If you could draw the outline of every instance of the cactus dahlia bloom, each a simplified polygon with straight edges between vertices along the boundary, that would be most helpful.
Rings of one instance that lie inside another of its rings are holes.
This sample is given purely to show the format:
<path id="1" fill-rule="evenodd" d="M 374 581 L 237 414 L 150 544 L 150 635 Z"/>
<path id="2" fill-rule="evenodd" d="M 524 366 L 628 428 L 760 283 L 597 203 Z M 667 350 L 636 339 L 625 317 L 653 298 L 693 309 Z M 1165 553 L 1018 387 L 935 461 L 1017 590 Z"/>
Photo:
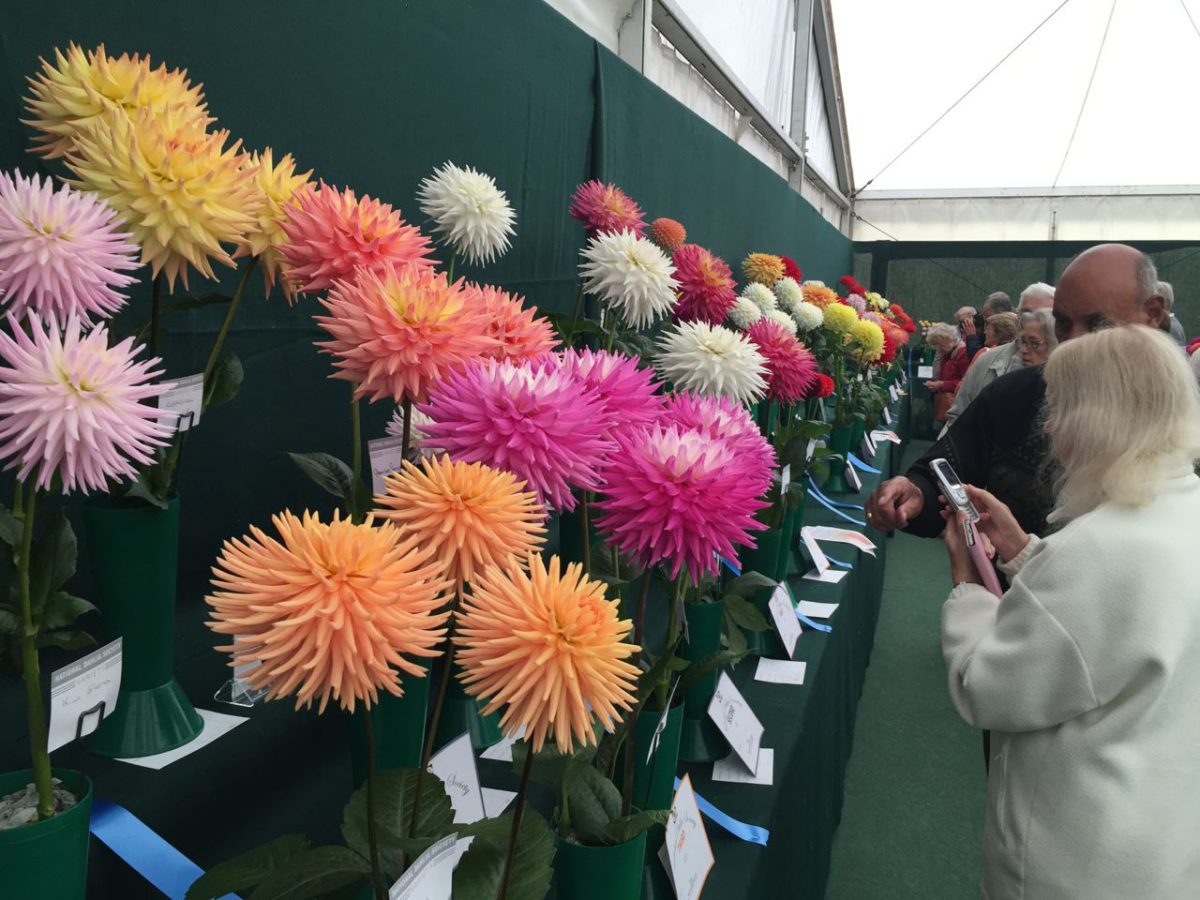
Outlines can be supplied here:
<path id="1" fill-rule="evenodd" d="M 520 295 L 512 295 L 499 288 L 488 285 L 478 286 L 468 283 L 463 289 L 466 301 L 484 310 L 489 318 L 487 332 L 494 342 L 494 348 L 487 354 L 494 358 L 518 361 L 541 358 L 558 348 L 559 342 L 549 321 L 535 316 L 535 310 L 524 308 Z"/>
<path id="2" fill-rule="evenodd" d="M 682 322 L 665 332 L 659 339 L 654 364 L 661 378 L 671 382 L 676 389 L 695 391 L 704 394 L 727 396 L 740 403 L 748 403 L 760 398 L 765 394 L 767 369 L 764 358 L 745 336 L 720 326 L 714 326 L 701 322 Z"/>
<path id="3" fill-rule="evenodd" d="M 672 395 L 668 400 L 663 424 L 677 424 L 681 428 L 699 431 L 711 438 L 721 440 L 729 444 L 744 477 L 748 479 L 759 496 L 771 486 L 775 458 L 773 449 L 745 408 L 729 398 L 681 392 Z"/>
<path id="4" fill-rule="evenodd" d="M 694 244 L 684 244 L 673 253 L 675 277 L 679 285 L 679 302 L 675 309 L 675 316 L 681 320 L 699 320 L 720 325 L 736 302 L 735 285 L 731 271 L 724 261 L 706 249 Z"/>
<path id="5" fill-rule="evenodd" d="M 616 185 L 603 183 L 597 180 L 591 180 L 580 185 L 573 196 L 569 210 L 571 217 L 583 223 L 589 234 L 630 232 L 639 237 L 646 231 L 642 211 L 638 204 Z"/>
<path id="6" fill-rule="evenodd" d="M 579 265 L 585 290 L 596 295 L 631 328 L 644 328 L 671 311 L 677 303 L 675 269 L 669 258 L 652 242 L 628 231 L 595 233 L 582 252 L 584 262 Z"/>
<path id="7" fill-rule="evenodd" d="M 421 210 L 435 223 L 434 232 L 440 234 L 469 264 L 489 263 L 506 252 L 509 248 L 516 216 L 504 192 L 497 187 L 493 178 L 468 166 L 464 168 L 447 161 L 419 184 L 417 197 Z"/>
<path id="8" fill-rule="evenodd" d="M 295 285 L 281 274 L 285 262 L 279 247 L 287 240 L 282 224 L 297 204 L 297 194 L 309 184 L 311 170 L 301 174 L 296 174 L 296 164 L 291 154 L 285 154 L 275 165 L 272 149 L 268 147 L 261 154 L 253 153 L 246 159 L 245 166 L 254 172 L 256 189 L 261 197 L 252 228 L 237 239 L 238 247 L 232 258 L 253 257 L 258 259 L 264 278 L 265 291 L 268 296 L 274 284 L 279 281 L 290 304 L 296 299 Z"/>
<path id="9" fill-rule="evenodd" d="M 795 403 L 805 397 L 815 381 L 818 365 L 814 356 L 795 336 L 769 320 L 763 320 L 752 326 L 746 334 L 766 360 L 768 372 L 768 397 L 786 404 Z"/>

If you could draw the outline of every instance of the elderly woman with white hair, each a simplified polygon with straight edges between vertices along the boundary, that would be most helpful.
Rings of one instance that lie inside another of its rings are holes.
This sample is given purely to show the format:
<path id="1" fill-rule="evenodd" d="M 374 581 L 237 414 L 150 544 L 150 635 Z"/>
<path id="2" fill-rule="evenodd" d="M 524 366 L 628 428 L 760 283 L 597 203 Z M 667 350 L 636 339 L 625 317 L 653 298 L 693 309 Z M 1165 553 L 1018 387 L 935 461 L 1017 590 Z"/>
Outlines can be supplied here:
<path id="1" fill-rule="evenodd" d="M 935 378 L 924 382 L 924 386 L 934 394 L 934 420 L 940 423 L 945 421 L 946 413 L 952 403 L 954 395 L 967 371 L 971 361 L 957 328 L 946 323 L 936 323 L 927 330 L 925 340 L 939 352 L 941 361 Z"/>
<path id="2" fill-rule="evenodd" d="M 1049 520 L 1062 527 L 1042 539 L 1025 533 L 1005 506 L 984 490 L 966 488 L 1012 585 L 1001 598 L 982 587 L 956 520 L 945 531 L 955 586 L 943 609 L 942 644 L 953 702 L 969 724 L 992 730 L 983 894 L 989 900 L 1188 898 L 1200 895 L 1200 721 L 1194 710 L 1200 690 L 1200 587 L 1193 565 L 1200 514 L 1200 480 L 1192 468 L 1200 453 L 1200 391 L 1185 359 L 1167 335 L 1142 325 L 1107 329 L 1063 344 L 1046 362 L 1046 431 L 1059 466 L 1056 506 Z"/>

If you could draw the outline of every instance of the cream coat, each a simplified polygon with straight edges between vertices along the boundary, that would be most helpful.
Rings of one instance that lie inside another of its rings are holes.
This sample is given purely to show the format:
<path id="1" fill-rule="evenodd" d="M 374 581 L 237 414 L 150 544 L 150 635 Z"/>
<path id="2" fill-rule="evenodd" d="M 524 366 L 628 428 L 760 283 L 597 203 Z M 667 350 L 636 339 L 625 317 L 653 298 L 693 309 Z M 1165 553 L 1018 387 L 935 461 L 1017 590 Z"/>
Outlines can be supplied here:
<path id="1" fill-rule="evenodd" d="M 1200 478 L 1182 469 L 1151 504 L 1137 509 L 1105 504 L 1042 541 L 1036 538 L 1007 569 L 1013 584 L 1001 601 L 977 585 L 959 585 L 943 608 L 942 641 L 952 697 L 961 715 L 976 727 L 993 730 L 985 845 L 984 897 L 993 900 L 1189 900 L 1200 897 L 1200 708 Z"/>

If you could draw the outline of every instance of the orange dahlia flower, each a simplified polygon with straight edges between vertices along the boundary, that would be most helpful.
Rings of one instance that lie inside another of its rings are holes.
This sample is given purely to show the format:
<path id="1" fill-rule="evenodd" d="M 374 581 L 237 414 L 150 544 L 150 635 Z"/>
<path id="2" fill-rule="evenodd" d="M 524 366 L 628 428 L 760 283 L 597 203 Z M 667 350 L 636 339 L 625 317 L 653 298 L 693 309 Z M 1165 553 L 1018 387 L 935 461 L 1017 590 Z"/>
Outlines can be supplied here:
<path id="1" fill-rule="evenodd" d="M 650 224 L 650 239 L 666 252 L 671 253 L 683 246 L 686 241 L 687 235 L 685 227 L 678 221 L 667 217 L 660 217 Z"/>
<path id="2" fill-rule="evenodd" d="M 535 311 L 524 307 L 520 296 L 511 294 L 490 285 L 477 286 L 469 284 L 463 289 L 470 302 L 476 302 L 486 311 L 490 319 L 488 333 L 497 344 L 489 354 L 493 358 L 510 360 L 517 362 L 536 359 L 557 349 L 559 342 L 549 321 L 543 318 L 535 318 Z"/>
<path id="3" fill-rule="evenodd" d="M 382 690 L 398 697 L 403 693 L 397 669 L 419 677 L 425 671 L 409 657 L 437 657 L 449 611 L 438 612 L 450 583 L 439 562 L 417 537 L 404 537 L 392 523 L 357 525 L 335 513 L 328 525 L 308 511 L 301 518 L 286 510 L 272 518 L 281 539 L 275 540 L 253 525 L 247 537 L 226 540 L 213 571 L 213 592 L 205 599 L 212 608 L 209 627 L 218 634 L 237 636 L 233 644 L 217 648 L 232 655 L 232 666 L 260 663 L 245 678 L 253 688 L 267 688 L 269 700 L 295 694 L 297 709 L 317 701 L 322 713 L 331 698 L 351 713 L 359 703 L 369 708 Z"/>
<path id="4" fill-rule="evenodd" d="M 260 198 L 260 205 L 254 218 L 253 227 L 237 239 L 237 251 L 233 254 L 234 259 L 250 256 L 258 258 L 264 277 L 265 291 L 268 296 L 277 280 L 281 283 L 289 303 L 294 302 L 296 294 L 295 286 L 286 278 L 280 278 L 283 258 L 279 248 L 286 239 L 282 224 L 289 211 L 297 205 L 296 196 L 309 182 L 312 170 L 297 175 L 295 162 L 291 154 L 286 154 L 275 165 L 272 149 L 268 147 L 261 154 L 251 153 L 245 162 L 245 167 L 254 172 L 256 190 Z"/>
<path id="5" fill-rule="evenodd" d="M 445 275 L 428 268 L 405 266 L 399 269 L 388 267 L 381 273 L 361 269 L 354 280 L 338 281 L 322 303 L 330 314 L 314 319 L 333 339 L 317 345 L 338 358 L 334 377 L 356 383 L 356 397 L 369 395 L 372 402 L 385 398 L 425 402 L 430 385 L 454 366 L 495 351 L 495 341 L 489 334 L 489 316 L 482 304 L 474 303 L 463 293 L 461 280 L 450 285 Z"/>
<path id="6" fill-rule="evenodd" d="M 836 291 L 819 281 L 810 281 L 802 284 L 801 289 L 804 300 L 822 309 L 829 305 L 838 301 L 839 297 Z"/>
<path id="7" fill-rule="evenodd" d="M 376 497 L 377 517 L 390 521 L 431 550 L 448 576 L 453 579 L 461 596 L 465 582 L 474 583 L 478 573 L 488 567 L 523 562 L 529 553 L 540 551 L 545 538 L 545 512 L 533 492 L 525 490 L 526 485 L 509 472 L 497 470 L 480 463 L 452 462 L 447 455 L 424 459 L 419 466 L 405 460 L 402 470 L 386 477 L 386 492 Z"/>
<path id="8" fill-rule="evenodd" d="M 522 725 L 535 753 L 550 736 L 561 753 L 570 753 L 575 745 L 595 744 L 594 717 L 610 732 L 622 713 L 634 705 L 639 669 L 628 661 L 640 648 L 626 641 L 633 623 L 619 618 L 617 602 L 605 599 L 605 584 L 584 578 L 580 564 L 569 564 L 563 573 L 557 556 L 550 557 L 549 568 L 539 556 L 529 554 L 527 571 L 516 565 L 485 570 L 464 599 L 453 640 L 458 648 L 456 657 L 466 692 L 488 701 L 484 714 L 506 707 L 501 723 L 507 735 L 514 735 Z"/>
<path id="9" fill-rule="evenodd" d="M 771 288 L 786 273 L 782 258 L 776 255 L 758 252 L 751 253 L 743 260 L 742 267 L 743 273 L 749 281 L 759 283 Z"/>

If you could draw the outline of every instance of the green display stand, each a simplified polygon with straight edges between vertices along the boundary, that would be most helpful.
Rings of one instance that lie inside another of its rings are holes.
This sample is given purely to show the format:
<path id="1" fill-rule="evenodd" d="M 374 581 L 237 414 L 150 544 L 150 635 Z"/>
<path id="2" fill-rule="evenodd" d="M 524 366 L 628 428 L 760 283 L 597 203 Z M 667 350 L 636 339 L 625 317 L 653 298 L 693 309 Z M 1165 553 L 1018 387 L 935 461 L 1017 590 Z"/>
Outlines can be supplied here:
<path id="1" fill-rule="evenodd" d="M 403 696 L 398 698 L 385 693 L 370 711 L 375 738 L 376 771 L 401 768 L 419 768 L 425 734 L 427 710 L 431 679 L 428 673 L 423 677 L 417 678 L 406 676 L 402 678 Z M 365 780 L 367 772 L 367 728 L 362 713 L 354 713 L 351 723 L 351 748 L 354 785 L 361 785 Z"/>
<path id="2" fill-rule="evenodd" d="M 804 526 L 805 510 L 805 505 L 803 502 L 788 513 L 786 533 L 786 542 L 784 547 L 783 578 L 802 573 L 807 570 L 804 560 L 798 549 L 801 532 Z M 800 490 L 806 499 L 806 489 L 802 487 L 793 489 Z"/>
<path id="3" fill-rule="evenodd" d="M 466 694 L 458 677 L 456 667 L 448 686 L 434 741 L 435 748 L 440 748 L 465 732 L 470 732 L 473 749 L 480 750 L 492 746 L 500 741 L 503 735 L 500 725 L 500 716 L 499 712 L 485 715 L 481 712 L 484 703 Z"/>
<path id="4" fill-rule="evenodd" d="M 614 846 L 585 846 L 559 838 L 554 864 L 557 883 L 557 897 L 573 900 L 640 900 L 642 888 L 643 869 L 646 847 L 646 832 L 631 840 Z"/>
<path id="5" fill-rule="evenodd" d="M 172 750 L 194 739 L 204 724 L 173 676 L 179 499 L 172 497 L 166 510 L 148 506 L 119 507 L 91 501 L 83 505 L 83 522 L 96 584 L 95 602 L 101 613 L 101 626 L 108 640 L 123 638 L 121 687 L 116 709 L 87 740 L 89 749 L 101 755 L 121 758 L 146 756 Z"/>
<path id="6" fill-rule="evenodd" d="M 831 460 L 829 464 L 830 471 L 823 485 L 823 492 L 828 493 L 848 493 L 851 489 L 846 479 L 844 470 L 848 456 L 853 446 L 853 425 L 835 426 L 830 433 L 829 444 L 831 453 L 840 457 L 842 461 Z"/>
<path id="7" fill-rule="evenodd" d="M 54 769 L 52 774 L 79 798 L 74 807 L 49 819 L 15 828 L 0 830 L 0 896 L 15 898 L 36 898 L 40 900 L 84 900 L 86 893 L 90 818 L 93 794 L 90 780 L 78 771 Z M 0 775 L 0 797 L 18 791 L 33 781 L 33 770 L 20 770 Z"/>
<path id="8" fill-rule="evenodd" d="M 708 717 L 707 710 L 716 686 L 718 671 L 713 671 L 698 681 L 685 695 L 679 759 L 690 762 L 712 761 L 726 756 L 730 749 L 728 743 Z M 720 601 L 713 603 L 687 603 L 685 609 L 689 638 L 680 654 L 693 663 L 719 651 L 724 609 L 724 604 Z"/>

